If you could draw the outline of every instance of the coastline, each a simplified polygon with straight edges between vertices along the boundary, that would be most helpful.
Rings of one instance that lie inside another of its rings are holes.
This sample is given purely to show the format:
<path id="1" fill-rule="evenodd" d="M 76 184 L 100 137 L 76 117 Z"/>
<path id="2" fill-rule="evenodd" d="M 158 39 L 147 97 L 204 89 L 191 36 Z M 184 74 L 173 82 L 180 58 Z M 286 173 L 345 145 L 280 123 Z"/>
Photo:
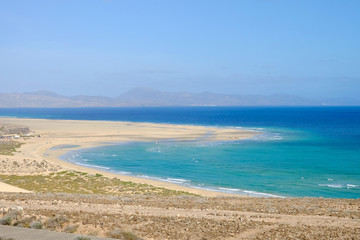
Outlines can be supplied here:
<path id="1" fill-rule="evenodd" d="M 100 147 L 102 146 L 117 145 L 120 143 L 115 143 L 111 144 L 107 143 L 107 144 L 100 145 L 87 148 L 80 148 L 79 146 L 67 145 L 61 145 L 55 146 L 55 149 L 59 148 L 64 150 L 64 153 L 57 157 L 61 160 L 74 165 L 95 170 L 96 172 L 91 173 L 93 174 L 100 173 L 109 177 L 113 177 L 118 175 L 131 178 L 130 180 L 125 180 L 128 181 L 138 183 L 144 183 L 152 185 L 156 187 L 163 187 L 168 189 L 180 191 L 184 191 L 204 196 L 215 197 L 219 196 L 240 197 L 249 197 L 282 198 L 286 198 L 286 197 L 279 195 L 248 190 L 244 190 L 224 187 L 211 186 L 211 185 L 198 187 L 200 186 L 188 184 L 190 185 L 183 185 L 184 179 L 174 178 L 171 177 L 163 178 L 155 176 L 142 175 L 135 175 L 130 172 L 124 172 L 120 170 L 116 171 L 109 167 L 105 167 L 100 165 L 95 165 L 82 162 L 77 162 L 76 160 L 68 159 L 73 154 L 77 155 L 77 152 L 81 152 L 83 150 L 91 149 Z M 163 183 L 167 183 L 174 186 L 168 186 L 158 185 L 159 182 Z M 155 181 L 155 183 L 151 183 L 142 181 L 136 181 L 140 179 L 150 181 Z M 50 155 L 48 152 L 53 151 L 50 148 L 44 155 Z M 195 192 L 192 190 L 198 190 Z M 211 193 L 216 193 L 215 195 Z M 176 186 L 176 188 L 172 188 Z M 205 191 L 207 192 L 200 192 Z"/>
<path id="2" fill-rule="evenodd" d="M 359 225 L 360 213 L 360 199 L 335 199 L 302 197 L 298 198 L 273 198 L 251 197 L 184 187 L 175 184 L 115 174 L 76 165 L 57 158 L 70 151 L 124 142 L 142 140 L 153 141 L 152 135 L 162 139 L 183 139 L 192 140 L 205 135 L 208 141 L 227 140 L 237 137 L 248 138 L 253 134 L 226 129 L 173 125 L 112 122 L 115 126 L 105 122 L 54 121 L 34 119 L 6 119 L 0 118 L 0 122 L 4 121 L 19 126 L 28 126 L 36 135 L 20 141 L 25 142 L 14 156 L 0 155 L 0 163 L 6 162 L 10 163 L 9 167 L 0 164 L 0 171 L 5 182 L 33 191 L 29 193 L 9 191 L 4 193 L 0 182 L 0 212 L 0 218 L 6 218 L 20 209 L 22 215 L 14 220 L 11 227 L 21 231 L 27 229 L 18 227 L 30 218 L 48 230 L 62 232 L 68 232 L 70 228 L 77 234 L 101 237 L 109 237 L 111 233 L 120 229 L 130 234 L 146 239 L 252 239 L 284 238 L 288 237 L 296 239 L 311 239 L 358 238 L 360 231 Z M 144 183 L 167 188 L 163 190 L 146 192 L 150 185 L 140 189 L 131 183 L 124 183 L 118 180 Z M 66 192 L 66 189 L 76 189 L 81 178 L 92 187 L 83 186 L 85 191 Z M 179 190 L 197 194 L 171 193 L 167 189 Z M 65 218 L 65 223 L 54 227 L 51 223 Z M 36 185 L 45 186 L 44 191 L 31 187 Z M 107 191 L 93 191 L 110 186 Z M 1 232 L 0 237 L 10 237 L 5 233 Z M 40 164 L 41 169 L 31 168 Z M 116 193 L 115 188 L 124 189 Z M 112 188 L 108 181 L 115 183 Z M 17 181 L 5 181 L 13 178 Z M 96 175 L 102 173 L 105 177 Z"/>
<path id="3" fill-rule="evenodd" d="M 132 141 L 156 141 L 167 140 L 188 141 L 200 139 L 203 141 L 221 141 L 238 140 L 250 138 L 258 134 L 258 133 L 241 129 L 219 128 L 198 126 L 167 124 L 125 122 L 109 121 L 58 120 L 38 119 L 0 118 L 0 122 L 8 124 L 12 124 L 29 127 L 35 136 L 40 135 L 40 137 L 34 137 L 28 138 L 17 153 L 9 158 L 15 160 L 27 159 L 46 160 L 53 164 L 60 166 L 63 170 L 72 170 L 86 172 L 92 174 L 98 173 L 110 178 L 118 178 L 123 181 L 127 181 L 152 185 L 156 187 L 161 187 L 173 190 L 184 191 L 208 197 L 225 196 L 229 196 L 246 197 L 243 195 L 239 195 L 187 187 L 167 182 L 125 175 L 117 174 L 74 164 L 60 159 L 60 157 L 70 151 Z M 70 145 L 75 147 L 67 148 L 58 148 L 55 146 Z"/>

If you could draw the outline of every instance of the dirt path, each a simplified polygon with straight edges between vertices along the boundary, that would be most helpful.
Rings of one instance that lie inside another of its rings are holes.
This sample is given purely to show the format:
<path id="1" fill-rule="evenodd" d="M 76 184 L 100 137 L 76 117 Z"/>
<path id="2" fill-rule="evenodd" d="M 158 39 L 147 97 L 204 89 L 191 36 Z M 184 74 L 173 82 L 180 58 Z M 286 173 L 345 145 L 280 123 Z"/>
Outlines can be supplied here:
<path id="1" fill-rule="evenodd" d="M 0 224 L 0 237 L 5 238 L 10 238 L 16 240 L 51 240 L 55 239 L 62 240 L 75 240 L 78 236 L 88 237 L 92 240 L 111 240 L 107 238 L 99 238 L 91 236 L 85 236 L 77 234 L 63 233 L 49 231 L 43 230 L 39 230 L 23 228 L 8 226 L 1 226 Z"/>

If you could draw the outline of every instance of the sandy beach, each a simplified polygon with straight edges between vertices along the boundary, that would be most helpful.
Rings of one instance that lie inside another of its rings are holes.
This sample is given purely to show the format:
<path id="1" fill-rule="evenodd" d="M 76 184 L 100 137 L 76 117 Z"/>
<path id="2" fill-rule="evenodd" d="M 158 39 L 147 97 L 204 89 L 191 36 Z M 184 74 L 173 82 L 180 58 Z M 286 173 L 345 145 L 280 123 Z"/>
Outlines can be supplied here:
<path id="1" fill-rule="evenodd" d="M 29 193 L 30 191 L 13 186 L 10 185 L 2 182 L 0 182 L 0 192 L 14 192 L 12 193 L 18 192 Z"/>
<path id="2" fill-rule="evenodd" d="M 25 142 L 14 156 L 1 157 L 8 160 L 4 162 L 17 162 L 18 168 L 16 169 L 12 166 L 6 168 L 2 166 L 2 173 L 30 174 L 46 172 L 52 169 L 58 170 L 60 169 L 81 171 L 94 174 L 98 173 L 111 178 L 117 177 L 124 181 L 148 184 L 158 187 L 162 187 L 174 190 L 184 191 L 205 196 L 231 195 L 222 193 L 189 188 L 165 182 L 103 172 L 97 169 L 87 168 L 60 160 L 59 157 L 68 151 L 124 142 L 135 141 L 163 141 L 165 140 L 188 141 L 201 139 L 201 141 L 221 141 L 236 140 L 250 138 L 259 133 L 245 130 L 197 126 L 164 124 L 124 122 L 100 121 L 57 120 L 56 120 L 35 119 L 0 118 L 0 122 L 8 125 L 25 126 L 30 128 L 33 136 L 21 141 Z M 24 164 L 20 166 L 26 160 L 39 162 L 46 161 L 46 167 L 34 169 L 33 164 Z M 56 148 L 56 146 L 67 146 L 73 146 L 70 148 Z"/>
<path id="3" fill-rule="evenodd" d="M 212 240 L 261 239 L 357 239 L 360 235 L 360 199 L 288 198 L 262 198 L 234 196 L 229 194 L 189 188 L 169 183 L 109 173 L 76 165 L 60 160 L 60 156 L 72 150 L 131 141 L 155 141 L 168 140 L 187 141 L 191 140 L 212 141 L 223 141 L 249 138 L 259 133 L 235 129 L 228 129 L 179 125 L 123 122 L 86 121 L 29 119 L 0 118 L 0 123 L 7 126 L 28 127 L 31 132 L 31 137 L 20 137 L 16 140 L 25 143 L 12 155 L 0 155 L 0 178 L 8 183 L 0 183 L 0 224 L 28 228 L 40 227 L 47 230 L 88 235 L 90 239 L 96 239 L 91 236 L 121 239 L 151 240 L 178 239 Z M 12 236 L 5 232 L 0 232 L 0 237 Z"/>

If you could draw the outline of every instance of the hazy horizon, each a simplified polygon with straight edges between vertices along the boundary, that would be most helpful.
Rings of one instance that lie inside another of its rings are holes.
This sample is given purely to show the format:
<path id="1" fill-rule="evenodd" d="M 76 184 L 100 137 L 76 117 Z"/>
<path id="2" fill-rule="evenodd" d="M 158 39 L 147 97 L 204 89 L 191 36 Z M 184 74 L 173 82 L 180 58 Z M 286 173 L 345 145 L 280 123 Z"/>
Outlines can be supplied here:
<path id="1" fill-rule="evenodd" d="M 355 0 L 341 1 L 322 0 L 318 1 L 253 0 L 233 1 L 67 1 L 14 1 L 3 2 L 0 11 L 0 29 L 2 33 L 0 40 L 0 67 L 1 93 L 30 92 L 45 90 L 66 96 L 83 95 L 114 97 L 137 87 L 144 87 L 171 92 L 189 92 L 193 93 L 210 92 L 237 95 L 260 95 L 289 94 L 313 99 L 347 97 L 359 100 L 360 84 L 360 17 L 358 13 L 360 2 Z"/>
<path id="2" fill-rule="evenodd" d="M 96 94 L 91 95 L 83 94 L 63 94 L 58 92 L 45 89 L 41 89 L 32 91 L 27 91 L 21 92 L 17 91 L 13 92 L 0 92 L 0 96 L 2 94 L 34 94 L 39 95 L 53 94 L 65 97 L 90 96 L 88 97 L 101 97 L 116 98 L 129 93 L 134 92 L 138 93 L 144 90 L 146 94 L 146 92 L 152 92 L 150 91 L 172 94 L 180 93 L 195 94 L 200 94 L 209 93 L 217 95 L 236 96 L 260 96 L 258 97 L 264 96 L 289 95 L 287 96 L 302 97 L 311 100 L 316 100 L 320 101 L 328 99 L 338 99 L 336 98 L 343 99 L 354 100 L 358 102 L 360 101 L 360 97 L 313 97 L 315 98 L 300 96 L 302 95 L 294 95 L 280 92 L 276 93 L 262 94 L 235 94 L 212 91 L 200 91 L 196 92 L 188 91 L 173 91 L 161 90 L 154 88 L 149 87 L 145 87 L 139 86 L 141 87 L 135 87 L 131 89 L 127 90 L 123 92 L 119 92 L 119 94 L 115 96 Z"/>

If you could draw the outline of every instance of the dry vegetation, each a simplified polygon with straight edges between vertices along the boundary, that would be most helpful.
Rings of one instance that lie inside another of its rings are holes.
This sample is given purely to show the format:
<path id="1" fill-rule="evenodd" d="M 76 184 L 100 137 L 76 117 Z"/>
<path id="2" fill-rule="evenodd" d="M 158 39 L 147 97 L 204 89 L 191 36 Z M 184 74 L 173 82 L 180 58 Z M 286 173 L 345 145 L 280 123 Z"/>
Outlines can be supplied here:
<path id="1" fill-rule="evenodd" d="M 0 155 L 13 155 L 22 144 L 22 143 L 17 140 L 13 140 L 15 139 L 13 138 L 15 135 L 22 136 L 25 134 L 29 134 L 30 132 L 29 128 L 25 127 L 10 125 L 4 125 L 0 123 L 0 138 L 1 136 L 0 143 Z"/>
<path id="2" fill-rule="evenodd" d="M 24 176 L 12 175 L 0 175 L 0 181 L 31 191 L 45 193 L 49 192 L 54 193 L 100 194 L 117 195 L 135 194 L 171 196 L 176 195 L 191 195 L 190 193 L 179 191 L 170 190 L 165 188 L 156 187 L 146 184 L 142 184 L 124 181 L 114 178 L 113 179 L 105 177 L 100 174 L 94 175 L 82 172 L 74 171 L 60 171 L 62 172 L 51 173 L 47 175 L 28 175 Z"/>
<path id="3" fill-rule="evenodd" d="M 21 143 L 17 141 L 6 141 L 0 140 L 0 155 L 13 155 L 22 144 L 23 143 Z"/>
<path id="4" fill-rule="evenodd" d="M 122 181 L 116 178 L 111 179 L 98 174 L 92 174 L 76 171 L 60 171 L 47 174 L 17 176 L 19 175 L 0 175 L 0 181 L 35 192 L 31 194 L 22 194 L 0 193 L 0 224 L 30 228 L 82 234 L 130 240 L 149 239 L 159 240 L 168 239 L 222 240 L 247 239 L 359 239 L 360 233 L 360 199 L 284 198 L 233 198 L 227 197 L 207 198 L 179 191 L 175 191 L 143 184 Z M 9 206 L 21 206 L 20 210 L 16 207 L 14 212 Z"/>
<path id="5" fill-rule="evenodd" d="M 208 198 L 185 195 L 179 196 L 133 195 L 113 196 L 109 195 L 79 194 L 9 194 L 1 193 L 0 198 L 0 206 L 6 203 L 15 206 L 22 206 L 24 210 L 23 218 L 28 220 L 21 222 L 17 220 L 21 224 L 27 223 L 25 227 L 31 226 L 31 221 L 40 222 L 44 229 L 123 239 L 193 239 L 197 240 L 214 239 L 304 239 L 359 239 L 360 233 L 360 200 L 299 198 L 294 199 L 252 198 Z"/>
<path id="6" fill-rule="evenodd" d="M 0 237 L 0 240 L 16 240 L 12 238 L 4 238 Z M 90 240 L 90 239 L 89 238 L 89 240 Z"/>

